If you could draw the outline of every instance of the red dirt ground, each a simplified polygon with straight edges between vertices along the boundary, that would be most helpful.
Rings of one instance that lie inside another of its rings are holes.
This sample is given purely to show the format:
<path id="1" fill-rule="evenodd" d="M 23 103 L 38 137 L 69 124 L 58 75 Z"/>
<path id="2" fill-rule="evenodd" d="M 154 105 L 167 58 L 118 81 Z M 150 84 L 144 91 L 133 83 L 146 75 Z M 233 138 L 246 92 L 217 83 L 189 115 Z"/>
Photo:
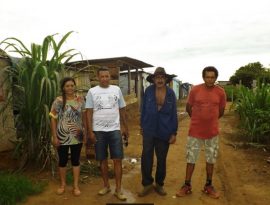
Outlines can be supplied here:
<path id="1" fill-rule="evenodd" d="M 227 108 L 224 116 L 220 121 L 220 153 L 215 169 L 213 182 L 216 188 L 221 194 L 220 200 L 212 199 L 204 195 L 201 190 L 205 182 L 205 169 L 204 150 L 201 151 L 200 158 L 196 166 L 192 182 L 193 188 L 193 193 L 187 197 L 181 198 L 174 197 L 176 190 L 182 185 L 185 174 L 185 146 L 189 123 L 189 117 L 182 114 L 184 106 L 180 106 L 179 110 L 181 120 L 179 124 L 179 130 L 176 144 L 170 146 L 167 162 L 167 176 L 165 182 L 165 188 L 168 193 L 167 196 L 160 196 L 154 192 L 142 198 L 137 197 L 137 193 L 141 188 L 141 184 L 140 163 L 135 164 L 134 168 L 123 175 L 123 191 L 128 197 L 127 203 L 153 203 L 156 205 L 172 205 L 176 204 L 197 205 L 211 204 L 216 205 L 266 205 L 270 204 L 270 164 L 266 162 L 266 158 L 270 155 L 269 151 L 265 151 L 261 148 L 242 148 L 234 147 L 234 139 L 237 121 L 234 114 Z M 88 183 L 80 185 L 82 193 L 81 197 L 74 197 L 71 192 L 72 188 L 70 185 L 64 195 L 60 196 L 54 194 L 59 182 L 48 174 L 45 177 L 49 180 L 49 184 L 43 193 L 35 196 L 29 197 L 24 204 L 31 205 L 46 205 L 50 204 L 59 205 L 67 205 L 78 204 L 82 205 L 114 203 L 121 203 L 110 193 L 105 196 L 98 196 L 97 193 L 102 186 L 102 182 L 101 178 L 92 178 Z M 141 153 L 142 143 L 138 121 L 138 111 L 137 107 L 129 107 L 129 114 L 130 136 L 129 145 L 125 150 L 125 156 L 133 158 L 139 158 Z M 111 186 L 114 190 L 114 180 L 111 180 Z"/>

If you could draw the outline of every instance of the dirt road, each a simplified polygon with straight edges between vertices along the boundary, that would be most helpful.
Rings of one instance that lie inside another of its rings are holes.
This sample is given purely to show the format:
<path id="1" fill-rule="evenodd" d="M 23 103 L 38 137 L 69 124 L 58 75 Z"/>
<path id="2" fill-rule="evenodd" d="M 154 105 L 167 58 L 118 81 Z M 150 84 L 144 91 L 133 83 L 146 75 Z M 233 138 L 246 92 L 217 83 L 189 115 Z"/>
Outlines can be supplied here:
<path id="1" fill-rule="evenodd" d="M 154 191 L 145 197 L 139 198 L 136 193 L 141 189 L 140 163 L 137 163 L 131 171 L 123 175 L 123 187 L 124 192 L 128 197 L 127 203 L 153 203 L 156 205 L 172 205 L 176 204 L 197 205 L 211 204 L 220 205 L 266 205 L 270 204 L 270 165 L 265 160 L 269 153 L 265 152 L 261 149 L 239 149 L 232 146 L 233 144 L 231 140 L 234 135 L 236 120 L 233 114 L 226 109 L 225 115 L 220 121 L 221 132 L 220 135 L 220 152 L 218 161 L 215 167 L 213 182 L 216 188 L 221 194 L 220 200 L 212 199 L 204 195 L 201 190 L 205 182 L 205 169 L 204 150 L 201 151 L 200 157 L 195 169 L 192 181 L 193 189 L 193 193 L 187 197 L 181 198 L 175 197 L 175 192 L 183 183 L 185 172 L 185 145 L 189 122 L 189 118 L 182 115 L 179 125 L 180 132 L 178 134 L 177 142 L 170 147 L 167 164 L 167 175 L 165 183 L 165 188 L 168 193 L 168 196 L 158 196 Z M 58 185 L 58 181 L 54 179 L 50 180 L 49 184 L 45 191 L 39 195 L 31 197 L 24 203 L 28 205 L 49 205 L 47 204 L 62 205 L 81 205 L 115 203 L 120 203 L 111 193 L 102 197 L 96 194 L 101 187 L 102 183 L 101 178 L 93 178 L 88 184 L 81 184 L 82 195 L 79 197 L 74 197 L 71 193 L 72 187 L 69 187 L 65 194 L 59 197 L 54 193 Z M 130 112 L 129 118 L 131 134 L 129 147 L 124 150 L 127 157 L 136 158 L 140 157 L 142 145 L 141 142 L 141 137 L 139 133 L 138 118 L 136 112 Z M 114 181 L 111 179 L 111 186 L 114 190 Z M 183 114 L 181 108 L 178 113 Z"/>

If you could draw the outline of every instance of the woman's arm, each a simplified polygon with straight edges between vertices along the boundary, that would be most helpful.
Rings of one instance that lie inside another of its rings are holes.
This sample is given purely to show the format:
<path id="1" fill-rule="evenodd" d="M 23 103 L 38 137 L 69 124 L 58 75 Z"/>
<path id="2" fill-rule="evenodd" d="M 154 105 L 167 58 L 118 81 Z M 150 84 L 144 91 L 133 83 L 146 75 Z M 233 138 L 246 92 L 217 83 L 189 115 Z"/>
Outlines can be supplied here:
<path id="1" fill-rule="evenodd" d="M 57 137 L 57 119 L 56 119 L 53 117 L 51 117 L 51 127 L 52 139 L 52 143 L 54 146 L 58 146 L 60 145 L 59 141 Z"/>

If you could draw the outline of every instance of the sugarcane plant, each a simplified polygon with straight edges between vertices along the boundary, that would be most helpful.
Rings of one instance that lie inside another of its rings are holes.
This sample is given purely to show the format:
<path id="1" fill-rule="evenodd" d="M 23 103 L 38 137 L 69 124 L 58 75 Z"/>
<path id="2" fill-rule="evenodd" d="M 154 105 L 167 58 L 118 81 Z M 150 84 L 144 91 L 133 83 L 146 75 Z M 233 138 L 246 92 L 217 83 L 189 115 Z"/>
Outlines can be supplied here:
<path id="1" fill-rule="evenodd" d="M 53 153 L 51 147 L 51 138 L 49 118 L 49 110 L 54 99 L 59 93 L 59 80 L 65 75 L 64 66 L 67 63 L 75 56 L 80 54 L 73 49 L 61 51 L 63 45 L 72 32 L 66 33 L 57 43 L 56 38 L 57 34 L 47 36 L 43 41 L 42 45 L 32 43 L 30 50 L 18 39 L 13 37 L 4 39 L 0 44 L 7 52 L 14 52 L 20 56 L 20 59 L 5 69 L 6 76 L 5 83 L 8 84 L 8 91 L 6 103 L 1 107 L 0 113 L 4 113 L 5 109 L 12 107 L 15 119 L 15 125 L 17 137 L 15 144 L 14 155 L 20 159 L 20 168 L 24 168 L 28 165 L 33 164 L 43 168 L 53 161 Z"/>
<path id="2" fill-rule="evenodd" d="M 244 134 L 248 137 L 248 141 L 257 143 L 261 143 L 270 142 L 270 85 L 264 84 L 266 83 L 262 83 L 255 89 L 250 89 L 246 87 L 242 86 L 237 94 L 236 106 L 236 110 L 239 114 L 240 118 L 241 126 L 243 128 Z"/>

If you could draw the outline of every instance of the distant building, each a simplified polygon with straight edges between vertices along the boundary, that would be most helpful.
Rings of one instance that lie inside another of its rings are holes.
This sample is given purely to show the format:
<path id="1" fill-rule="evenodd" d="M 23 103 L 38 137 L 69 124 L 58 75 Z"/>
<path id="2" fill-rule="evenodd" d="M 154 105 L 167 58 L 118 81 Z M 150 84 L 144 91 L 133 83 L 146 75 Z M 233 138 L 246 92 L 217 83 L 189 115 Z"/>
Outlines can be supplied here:
<path id="1" fill-rule="evenodd" d="M 188 96 L 191 89 L 193 85 L 189 83 L 185 82 L 187 83 L 182 83 L 180 87 L 180 99 L 185 98 Z"/>
<path id="2" fill-rule="evenodd" d="M 231 85 L 231 82 L 229 81 L 217 81 L 217 84 L 221 86 L 222 87 L 223 87 L 227 85 Z"/>
<path id="3" fill-rule="evenodd" d="M 176 97 L 177 100 L 181 99 L 181 95 L 180 90 L 181 92 L 181 83 L 182 83 L 179 79 L 175 78 L 173 78 L 170 84 L 170 87 L 174 90 Z"/>

